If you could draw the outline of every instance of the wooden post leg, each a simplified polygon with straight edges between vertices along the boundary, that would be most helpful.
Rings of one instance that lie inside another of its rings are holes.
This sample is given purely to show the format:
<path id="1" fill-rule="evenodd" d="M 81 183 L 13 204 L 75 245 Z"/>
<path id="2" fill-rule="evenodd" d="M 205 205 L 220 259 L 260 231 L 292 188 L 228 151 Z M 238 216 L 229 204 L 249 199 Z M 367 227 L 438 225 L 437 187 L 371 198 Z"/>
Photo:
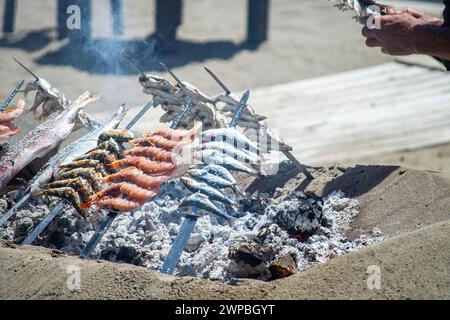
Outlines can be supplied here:
<path id="1" fill-rule="evenodd" d="M 17 1 L 15 0 L 6 0 L 5 5 L 4 15 L 3 32 L 6 33 L 10 33 L 14 32 L 15 24 L 15 18 L 17 5 Z"/>
<path id="2" fill-rule="evenodd" d="M 124 31 L 123 14 L 123 1 L 121 0 L 110 0 L 113 23 L 113 34 L 117 36 L 123 35 Z"/>
<path id="3" fill-rule="evenodd" d="M 176 40 L 176 36 L 177 28 L 181 25 L 182 17 L 182 0 L 156 0 L 156 34 L 160 39 L 162 43 L 159 43 L 160 46 L 163 46 L 162 51 L 169 50 L 174 46 Z"/>
<path id="4" fill-rule="evenodd" d="M 249 44 L 258 46 L 259 45 L 268 39 L 269 13 L 270 4 L 270 0 L 248 0 L 248 22 L 247 41 Z"/>
<path id="5" fill-rule="evenodd" d="M 72 43 L 77 44 L 82 44 L 88 42 L 91 38 L 92 29 L 91 25 L 92 13 L 92 4 L 91 0 L 71 0 L 71 4 L 79 6 L 81 13 L 81 24 L 79 30 L 75 29 L 76 30 L 69 30 L 69 36 Z"/>

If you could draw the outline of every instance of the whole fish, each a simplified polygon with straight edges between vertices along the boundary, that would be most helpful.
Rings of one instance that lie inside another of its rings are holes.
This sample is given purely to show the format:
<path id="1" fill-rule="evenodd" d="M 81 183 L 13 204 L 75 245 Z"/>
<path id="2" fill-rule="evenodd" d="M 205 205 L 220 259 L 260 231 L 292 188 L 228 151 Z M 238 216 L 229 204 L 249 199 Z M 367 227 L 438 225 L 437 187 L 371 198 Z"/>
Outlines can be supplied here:
<path id="1" fill-rule="evenodd" d="M 214 164 L 210 164 L 203 167 L 202 170 L 204 170 L 209 173 L 226 180 L 233 184 L 232 188 L 235 193 L 240 197 L 246 198 L 246 193 L 242 191 L 237 183 L 235 179 L 228 169 L 225 168 L 219 165 Z"/>
<path id="2" fill-rule="evenodd" d="M 65 110 L 60 114 L 54 118 L 50 119 L 37 127 L 26 135 L 7 151 L 0 161 L 0 190 L 3 190 L 16 174 L 33 161 L 46 155 L 55 148 L 61 144 L 69 135 L 72 131 L 75 125 L 75 120 L 79 111 L 92 102 L 98 99 L 98 96 L 94 96 L 89 92 L 85 92 Z"/>
<path id="3" fill-rule="evenodd" d="M 61 165 L 69 163 L 76 159 L 80 156 L 90 151 L 97 146 L 97 141 L 100 135 L 104 132 L 118 127 L 128 111 L 122 104 L 110 120 L 103 126 L 93 131 L 88 133 L 77 140 L 66 146 L 48 161 L 36 176 L 31 180 L 30 184 L 31 192 L 37 191 L 44 184 L 51 180 L 56 171 Z"/>
<path id="4" fill-rule="evenodd" d="M 222 166 L 229 170 L 247 173 L 254 176 L 259 177 L 261 174 L 256 170 L 248 167 L 242 163 L 229 156 L 222 153 L 216 150 L 204 150 L 194 154 L 194 158 L 202 161 L 208 164 L 214 164 Z"/>
<path id="5" fill-rule="evenodd" d="M 237 185 L 237 183 L 235 179 L 231 173 L 225 168 L 219 165 L 211 164 L 209 164 L 202 168 L 204 170 L 210 173 L 220 177 L 226 180 L 227 180 L 235 185 Z"/>
<path id="6" fill-rule="evenodd" d="M 218 201 L 231 206 L 235 204 L 236 203 L 218 190 L 205 183 L 201 182 L 196 182 L 198 181 L 185 177 L 181 177 L 180 179 L 183 184 L 191 191 L 195 193 L 199 192 L 207 196 L 208 196 L 209 199 Z"/>
<path id="7" fill-rule="evenodd" d="M 260 152 L 258 146 L 243 134 L 239 132 L 233 128 L 220 128 L 218 129 L 212 129 L 205 131 L 200 134 L 204 142 L 209 141 L 222 141 L 228 144 L 248 150 L 256 153 Z"/>
<path id="8" fill-rule="evenodd" d="M 216 215 L 227 220 L 234 218 L 231 216 L 225 211 L 216 206 L 214 203 L 209 200 L 207 196 L 199 193 L 197 193 L 183 199 L 180 205 L 180 207 L 195 207 L 201 209 L 203 209 Z"/>
<path id="9" fill-rule="evenodd" d="M 202 148 L 205 150 L 216 150 L 236 159 L 236 160 L 254 165 L 258 165 L 261 164 L 261 159 L 255 153 L 249 152 L 244 151 L 234 147 L 226 143 L 215 141 L 217 142 L 210 142 L 204 143 L 198 148 Z"/>
<path id="10" fill-rule="evenodd" d="M 215 188 L 220 189 L 231 188 L 236 185 L 229 181 L 221 177 L 208 172 L 208 171 L 201 169 L 192 169 L 187 171 L 188 174 L 196 180 L 207 184 Z"/>

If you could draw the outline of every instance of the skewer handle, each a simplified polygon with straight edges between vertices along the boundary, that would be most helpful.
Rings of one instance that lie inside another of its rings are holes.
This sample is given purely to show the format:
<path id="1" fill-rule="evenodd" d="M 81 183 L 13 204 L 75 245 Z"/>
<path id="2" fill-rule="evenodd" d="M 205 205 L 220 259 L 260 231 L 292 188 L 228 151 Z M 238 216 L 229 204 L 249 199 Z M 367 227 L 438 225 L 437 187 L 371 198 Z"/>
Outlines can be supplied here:
<path id="1" fill-rule="evenodd" d="M 177 237 L 173 243 L 171 248 L 164 262 L 163 266 L 160 271 L 164 274 L 172 275 L 177 265 L 183 251 L 186 246 L 189 239 L 194 229 L 195 225 L 197 221 L 197 218 L 192 216 L 185 217 Z M 196 208 L 193 209 L 196 210 Z"/>
<path id="2" fill-rule="evenodd" d="M 113 212 L 109 212 L 105 217 L 101 224 L 96 231 L 82 252 L 80 256 L 81 258 L 86 259 L 90 257 L 92 253 L 111 226 L 113 222 L 118 215 L 117 213 Z"/>
<path id="3" fill-rule="evenodd" d="M 0 227 L 1 227 L 10 219 L 17 209 L 21 207 L 31 196 L 31 193 L 29 193 L 22 197 L 20 201 L 18 202 L 8 211 L 0 218 Z"/>

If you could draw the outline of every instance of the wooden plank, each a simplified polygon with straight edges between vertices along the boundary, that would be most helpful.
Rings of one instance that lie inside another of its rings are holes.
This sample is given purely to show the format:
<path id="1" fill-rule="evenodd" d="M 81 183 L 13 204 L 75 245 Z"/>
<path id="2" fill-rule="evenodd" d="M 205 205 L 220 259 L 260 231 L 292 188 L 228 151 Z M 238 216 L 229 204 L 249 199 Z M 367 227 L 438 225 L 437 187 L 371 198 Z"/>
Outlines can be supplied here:
<path id="1" fill-rule="evenodd" d="M 450 142 L 450 78 L 448 74 L 426 68 L 395 63 L 382 65 L 311 80 L 297 82 L 254 91 L 251 102 L 257 112 L 264 114 L 269 117 L 269 123 L 273 129 L 278 130 L 281 137 L 294 148 L 294 153 L 300 161 L 313 165 L 319 165 L 404 150 L 412 150 Z"/>

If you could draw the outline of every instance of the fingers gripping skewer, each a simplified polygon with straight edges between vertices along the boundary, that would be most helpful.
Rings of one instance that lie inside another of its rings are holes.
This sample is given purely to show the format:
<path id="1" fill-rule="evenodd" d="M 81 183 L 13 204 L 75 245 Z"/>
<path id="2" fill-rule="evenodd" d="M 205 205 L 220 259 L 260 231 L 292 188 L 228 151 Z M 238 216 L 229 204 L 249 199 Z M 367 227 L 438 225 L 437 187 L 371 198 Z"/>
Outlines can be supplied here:
<path id="1" fill-rule="evenodd" d="M 193 214 L 185 217 L 177 237 L 173 243 L 171 248 L 164 262 L 163 266 L 160 271 L 165 274 L 173 274 L 176 267 L 183 251 L 184 250 L 196 224 L 198 217 L 196 213 L 200 210 L 194 206 L 193 210 Z M 237 125 L 241 115 L 243 111 L 247 105 L 248 100 L 250 96 L 250 91 L 246 91 L 238 104 L 237 108 L 230 125 L 231 128 L 235 128 Z"/>
<path id="2" fill-rule="evenodd" d="M 314 178 L 311 174 L 307 169 L 305 165 L 301 164 L 295 157 L 292 153 L 292 152 L 286 149 L 287 148 L 282 148 L 280 151 L 302 172 L 307 178 L 308 179 L 313 180 Z M 205 69 L 211 76 L 219 85 L 224 90 L 227 95 L 231 95 L 231 92 L 217 76 L 209 69 L 205 67 Z"/>
<path id="3" fill-rule="evenodd" d="M 61 211 L 68 202 L 68 200 L 64 199 L 58 203 L 57 207 L 52 211 L 52 213 L 39 223 L 33 231 L 25 240 L 22 244 L 32 244 L 36 239 L 46 228 L 50 223 Z M 150 108 L 153 105 L 150 101 L 131 121 L 126 127 L 127 130 L 131 129 L 142 117 Z"/>
<path id="4" fill-rule="evenodd" d="M 109 212 L 107 216 L 103 220 L 99 227 L 94 234 L 82 252 L 80 257 L 85 259 L 90 257 L 95 249 L 114 221 L 119 214 L 115 212 Z M 189 100 L 185 106 L 184 106 L 182 111 L 177 117 L 172 124 L 170 128 L 175 130 L 179 125 L 183 118 L 192 106 L 192 102 Z"/>

